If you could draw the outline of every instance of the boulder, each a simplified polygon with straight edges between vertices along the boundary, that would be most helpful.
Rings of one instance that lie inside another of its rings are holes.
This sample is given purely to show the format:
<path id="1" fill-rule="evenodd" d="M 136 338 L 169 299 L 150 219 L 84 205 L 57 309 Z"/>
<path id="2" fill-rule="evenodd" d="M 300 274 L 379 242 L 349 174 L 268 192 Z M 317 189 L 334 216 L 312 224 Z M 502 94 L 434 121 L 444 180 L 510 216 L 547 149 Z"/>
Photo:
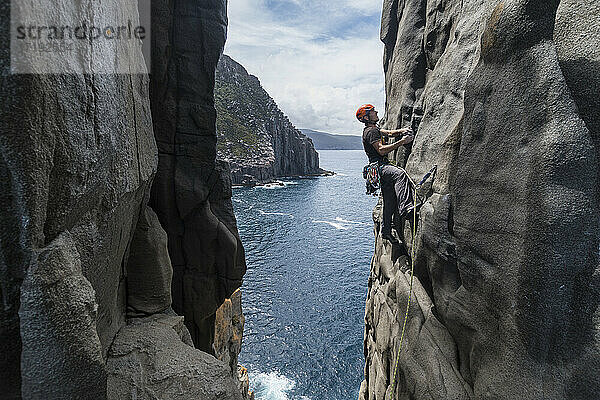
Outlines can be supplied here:
<path id="1" fill-rule="evenodd" d="M 222 399 L 243 400 L 226 364 L 205 353 L 194 348 L 189 333 L 184 325 L 182 317 L 164 314 L 156 314 L 150 317 L 131 320 L 117 335 L 109 353 L 107 362 L 108 378 L 108 400 L 129 399 L 152 400 L 218 400 Z"/>

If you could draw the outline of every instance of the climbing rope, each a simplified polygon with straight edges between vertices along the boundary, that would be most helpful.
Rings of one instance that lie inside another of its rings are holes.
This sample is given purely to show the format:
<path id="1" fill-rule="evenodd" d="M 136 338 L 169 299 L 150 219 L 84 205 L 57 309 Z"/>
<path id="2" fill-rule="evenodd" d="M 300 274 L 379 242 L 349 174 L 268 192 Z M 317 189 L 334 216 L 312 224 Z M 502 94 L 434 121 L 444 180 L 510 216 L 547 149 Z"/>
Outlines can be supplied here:
<path id="1" fill-rule="evenodd" d="M 410 277 L 409 292 L 401 334 L 399 346 L 395 362 L 394 371 L 394 375 L 392 383 L 392 389 L 390 393 L 390 400 L 393 400 L 394 390 L 397 378 L 398 366 L 404 338 L 406 325 L 411 302 L 413 288 L 414 272 L 416 247 L 415 243 L 416 231 L 417 198 L 417 189 L 421 187 L 437 170 L 437 165 L 434 165 L 430 171 L 425 175 L 418 185 L 415 185 L 409 175 L 405 172 L 414 189 L 413 221 L 412 230 L 411 253 L 411 272 Z"/>
<path id="2" fill-rule="evenodd" d="M 414 271 L 415 259 L 415 248 L 416 250 L 415 241 L 416 232 L 417 196 L 417 187 L 413 182 L 414 192 L 414 198 L 413 219 L 411 249 L 411 270 L 408 299 L 403 323 L 402 328 L 399 347 L 395 363 L 394 371 L 394 375 L 392 383 L 392 389 L 390 393 L 390 400 L 393 400 L 394 390 L 395 385 L 397 377 L 398 367 L 405 331 L 411 301 L 413 286 Z"/>

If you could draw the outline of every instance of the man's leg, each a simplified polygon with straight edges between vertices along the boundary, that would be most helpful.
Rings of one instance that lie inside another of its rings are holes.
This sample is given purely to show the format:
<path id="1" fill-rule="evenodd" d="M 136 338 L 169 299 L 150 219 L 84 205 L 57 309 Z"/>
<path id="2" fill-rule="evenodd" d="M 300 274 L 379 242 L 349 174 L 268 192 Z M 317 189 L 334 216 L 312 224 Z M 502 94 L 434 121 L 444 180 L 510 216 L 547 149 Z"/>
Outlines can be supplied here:
<path id="1" fill-rule="evenodd" d="M 383 197 L 383 209 L 382 234 L 391 234 L 392 218 L 393 214 L 396 210 L 397 204 L 395 189 L 395 183 L 393 177 L 393 170 L 388 166 L 386 165 L 382 167 L 381 186 L 381 190 Z"/>
<path id="2" fill-rule="evenodd" d="M 410 209 L 414 206 L 413 191 L 411 183 L 405 171 L 397 167 L 393 167 L 394 191 L 397 199 L 397 203 L 398 215 L 401 217 Z"/>

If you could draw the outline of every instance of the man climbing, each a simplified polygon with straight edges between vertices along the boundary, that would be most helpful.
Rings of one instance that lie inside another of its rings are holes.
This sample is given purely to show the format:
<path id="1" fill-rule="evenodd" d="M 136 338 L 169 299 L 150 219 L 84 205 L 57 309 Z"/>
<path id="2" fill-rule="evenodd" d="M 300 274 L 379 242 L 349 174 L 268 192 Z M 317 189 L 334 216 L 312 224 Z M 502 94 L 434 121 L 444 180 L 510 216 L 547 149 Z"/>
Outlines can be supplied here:
<path id="1" fill-rule="evenodd" d="M 391 234 L 393 212 L 397 210 L 399 218 L 404 218 L 413 210 L 413 201 L 411 184 L 404 170 L 389 163 L 386 155 L 401 146 L 412 142 L 413 138 L 411 128 L 392 130 L 381 129 L 376 125 L 379 120 L 378 114 L 373 105 L 367 104 L 360 107 L 356 114 L 357 119 L 365 124 L 362 137 L 363 146 L 370 163 L 378 162 L 381 167 L 381 190 L 383 197 L 383 220 L 381 230 L 381 237 L 392 242 L 398 242 Z M 383 144 L 383 135 L 395 137 L 402 135 L 401 139 L 391 144 Z"/>

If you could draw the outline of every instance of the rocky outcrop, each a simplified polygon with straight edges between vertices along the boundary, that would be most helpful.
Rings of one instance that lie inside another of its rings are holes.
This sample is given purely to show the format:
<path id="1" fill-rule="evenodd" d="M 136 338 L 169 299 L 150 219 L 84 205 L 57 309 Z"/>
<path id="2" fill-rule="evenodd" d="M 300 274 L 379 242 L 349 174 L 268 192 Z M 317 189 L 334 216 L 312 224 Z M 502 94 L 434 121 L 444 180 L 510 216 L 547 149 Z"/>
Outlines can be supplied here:
<path id="1" fill-rule="evenodd" d="M 234 375 L 237 374 L 238 380 L 238 390 L 245 395 L 249 392 L 249 382 L 247 370 L 238 364 L 238 355 L 241 351 L 242 347 L 242 341 L 245 319 L 242 310 L 242 294 L 239 288 L 231 297 L 225 301 L 221 307 L 217 310 L 215 318 L 215 337 L 213 343 L 213 352 L 216 357 L 227 364 Z"/>
<path id="2" fill-rule="evenodd" d="M 319 167 L 319 158 L 311 140 L 293 126 L 274 101 L 262 87 L 258 79 L 246 71 L 244 67 L 224 54 L 217 65 L 215 97 L 217 109 L 218 143 L 218 156 L 230 164 L 233 184 L 252 184 L 270 181 L 277 177 L 311 175 L 324 173 Z"/>
<path id="3" fill-rule="evenodd" d="M 365 378 L 359 399 L 485 399 L 589 399 L 599 397 L 600 379 L 593 371 L 600 362 L 599 317 L 600 270 L 598 263 L 598 128 L 599 104 L 593 93 L 599 82 L 597 22 L 589 21 L 599 10 L 595 1 L 472 0 L 464 1 L 385 1 L 382 24 L 387 97 L 386 128 L 411 126 L 417 131 L 413 145 L 394 156 L 413 178 L 418 180 L 435 164 L 439 165 L 436 178 L 420 191 L 427 200 L 421 210 L 413 244 L 410 223 L 398 232 L 409 250 L 377 238 L 365 315 Z M 415 252 L 415 285 L 393 394 L 394 367 L 409 289 L 412 245 Z M 377 230 L 380 213 L 377 208 L 374 213 Z"/>
<path id="4" fill-rule="evenodd" d="M 213 73 L 226 36 L 225 0 L 198 8 L 195 2 L 160 2 L 153 3 L 154 65 L 152 84 L 144 74 L 82 74 L 79 69 L 70 74 L 10 75 L 10 2 L 1 2 L 0 89 L 3 99 L 0 109 L 0 219 L 0 297 L 0 397 L 8 399 L 108 399 L 137 398 L 168 399 L 247 399 L 246 373 L 236 367 L 242 325 L 241 307 L 234 307 L 217 322 L 216 313 L 240 285 L 245 268 L 243 250 L 237 235 L 231 202 L 231 183 L 226 165 L 216 162 L 215 110 L 212 101 Z M 77 1 L 71 7 L 53 9 L 53 17 L 70 22 L 73 12 L 86 22 L 132 10 L 137 16 L 137 2 L 101 3 L 92 8 Z M 213 349 L 217 329 L 230 326 L 238 337 L 219 344 L 219 356 L 227 352 L 225 361 L 218 360 Z M 186 317 L 192 335 L 169 307 Z M 143 59 L 139 48 L 128 55 L 133 62 Z M 85 60 L 69 59 L 64 62 L 72 66 Z M 194 70 L 192 80 L 181 71 Z M 193 63 L 182 64 L 193 55 Z"/>
<path id="5" fill-rule="evenodd" d="M 178 316 L 155 315 L 142 319 L 137 319 L 122 329 L 111 347 L 108 364 L 108 376 L 109 398 L 116 399 L 132 398 L 137 399 L 204 399 L 208 400 L 227 399 L 242 399 L 239 389 L 232 383 L 227 366 L 208 354 L 194 349 L 190 335 L 183 323 L 183 318 Z"/>

